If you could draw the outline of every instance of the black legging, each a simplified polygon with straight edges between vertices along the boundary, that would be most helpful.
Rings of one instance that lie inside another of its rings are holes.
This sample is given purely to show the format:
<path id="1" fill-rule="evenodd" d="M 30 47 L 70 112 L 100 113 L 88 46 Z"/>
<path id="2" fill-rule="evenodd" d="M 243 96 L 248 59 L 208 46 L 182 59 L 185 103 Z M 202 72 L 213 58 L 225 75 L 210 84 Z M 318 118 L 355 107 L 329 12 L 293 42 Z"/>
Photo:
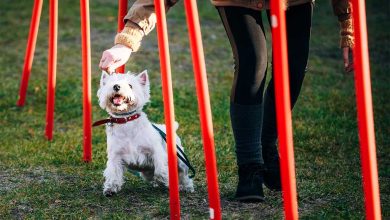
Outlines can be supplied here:
<path id="1" fill-rule="evenodd" d="M 263 103 L 263 95 L 265 83 L 265 77 L 267 69 L 267 53 L 266 40 L 263 23 L 260 11 L 239 7 L 218 7 L 218 10 L 228 36 L 233 52 L 235 65 L 234 80 L 231 92 L 231 102 L 243 105 L 256 105 Z M 305 73 L 308 58 L 312 11 L 313 7 L 312 3 L 308 3 L 302 5 L 290 7 L 286 12 L 288 53 L 289 63 L 291 106 L 293 107 L 296 102 L 300 92 Z M 264 97 L 264 117 L 262 133 L 262 145 L 276 144 L 275 143 L 277 137 L 275 112 L 274 89 L 273 77 L 266 90 Z M 269 10 L 267 12 L 269 17 Z"/>

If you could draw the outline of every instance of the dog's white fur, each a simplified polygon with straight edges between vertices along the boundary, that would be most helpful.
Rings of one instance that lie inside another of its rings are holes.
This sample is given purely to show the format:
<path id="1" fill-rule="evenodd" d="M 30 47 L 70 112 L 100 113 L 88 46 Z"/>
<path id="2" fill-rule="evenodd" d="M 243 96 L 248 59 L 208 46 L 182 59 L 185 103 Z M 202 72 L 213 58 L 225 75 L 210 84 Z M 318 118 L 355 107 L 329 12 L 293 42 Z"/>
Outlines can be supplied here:
<path id="1" fill-rule="evenodd" d="M 123 117 L 138 113 L 141 117 L 123 124 L 116 124 L 106 125 L 107 143 L 107 166 L 104 172 L 105 180 L 103 194 L 109 196 L 118 192 L 121 188 L 124 182 L 123 175 L 126 166 L 135 171 L 139 171 L 144 179 L 155 184 L 159 183 L 168 187 L 168 167 L 166 147 L 166 143 L 152 125 L 147 116 L 142 110 L 143 106 L 150 100 L 150 85 L 147 70 L 137 75 L 129 74 L 115 74 L 109 75 L 103 71 L 100 82 L 100 87 L 97 93 L 100 107 L 105 110 L 113 117 Z M 193 182 L 188 175 L 188 167 L 178 159 L 180 190 L 194 192 Z M 179 147 L 182 148 L 180 139 L 176 134 L 176 142 Z M 155 125 L 165 132 L 165 125 Z M 179 127 L 175 122 L 175 130 Z M 115 92 L 114 85 L 118 85 L 116 90 Z"/>

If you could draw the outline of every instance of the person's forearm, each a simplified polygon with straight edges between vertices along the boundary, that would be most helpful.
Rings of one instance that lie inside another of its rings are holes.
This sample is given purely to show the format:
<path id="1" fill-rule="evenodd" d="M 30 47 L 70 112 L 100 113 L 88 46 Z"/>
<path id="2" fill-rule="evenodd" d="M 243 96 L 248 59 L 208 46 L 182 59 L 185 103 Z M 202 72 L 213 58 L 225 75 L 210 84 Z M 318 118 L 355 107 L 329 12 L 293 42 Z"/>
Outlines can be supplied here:
<path id="1" fill-rule="evenodd" d="M 352 48 L 354 45 L 353 26 L 351 12 L 352 12 L 351 7 L 351 6 L 348 0 L 332 0 L 333 11 L 334 13 L 338 18 L 340 25 L 340 47 L 342 48 L 347 47 Z"/>
<path id="2" fill-rule="evenodd" d="M 157 21 L 156 17 L 154 4 L 154 0 L 137 0 L 132 6 L 127 14 L 124 19 L 124 22 L 126 22 L 125 28 L 119 33 L 117 35 L 115 39 L 115 44 L 121 44 L 127 46 L 132 49 L 133 53 L 139 49 L 142 40 L 144 36 L 149 34 L 155 27 Z M 178 0 L 166 0 L 165 3 L 166 9 L 168 9 L 175 4 Z"/>

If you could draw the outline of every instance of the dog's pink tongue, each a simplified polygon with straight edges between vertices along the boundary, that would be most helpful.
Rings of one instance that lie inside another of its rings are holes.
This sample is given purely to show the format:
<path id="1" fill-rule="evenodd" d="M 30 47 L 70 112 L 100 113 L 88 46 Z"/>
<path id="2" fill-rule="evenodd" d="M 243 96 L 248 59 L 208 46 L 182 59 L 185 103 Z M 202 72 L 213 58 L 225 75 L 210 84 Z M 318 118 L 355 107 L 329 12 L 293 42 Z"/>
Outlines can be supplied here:
<path id="1" fill-rule="evenodd" d="M 122 101 L 122 97 L 116 97 L 113 99 L 113 103 L 117 105 L 120 105 Z"/>

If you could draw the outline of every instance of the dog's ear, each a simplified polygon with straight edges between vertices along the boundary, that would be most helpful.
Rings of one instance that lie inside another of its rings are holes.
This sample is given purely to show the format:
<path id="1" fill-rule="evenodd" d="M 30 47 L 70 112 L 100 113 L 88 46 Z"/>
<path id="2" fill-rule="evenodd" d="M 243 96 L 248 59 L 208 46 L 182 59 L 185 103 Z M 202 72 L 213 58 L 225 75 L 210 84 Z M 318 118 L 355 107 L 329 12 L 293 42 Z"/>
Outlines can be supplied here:
<path id="1" fill-rule="evenodd" d="M 101 87 L 105 85 L 106 83 L 106 81 L 109 75 L 106 73 L 108 72 L 102 71 L 100 82 L 100 85 Z"/>
<path id="2" fill-rule="evenodd" d="M 141 85 L 145 85 L 149 84 L 149 79 L 148 75 L 147 70 L 145 70 L 139 74 L 138 75 L 137 77 L 139 81 L 141 84 Z"/>

